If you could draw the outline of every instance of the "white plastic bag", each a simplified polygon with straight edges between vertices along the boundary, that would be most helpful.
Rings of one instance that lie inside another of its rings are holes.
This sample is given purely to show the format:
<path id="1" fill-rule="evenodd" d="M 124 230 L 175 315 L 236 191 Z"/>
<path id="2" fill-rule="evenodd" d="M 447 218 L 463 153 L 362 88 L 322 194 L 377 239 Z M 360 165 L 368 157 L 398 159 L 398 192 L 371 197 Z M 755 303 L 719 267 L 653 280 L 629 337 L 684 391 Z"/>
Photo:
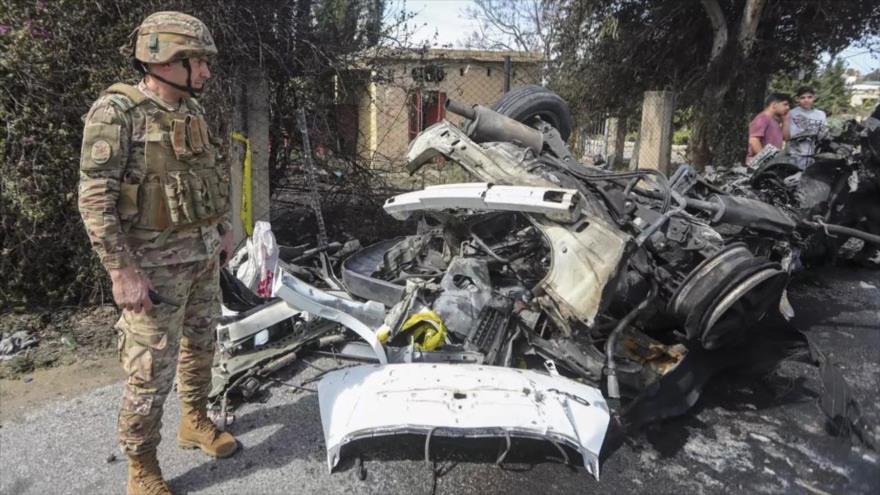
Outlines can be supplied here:
<path id="1" fill-rule="evenodd" d="M 258 295 L 264 297 L 270 297 L 274 296 L 273 288 L 278 268 L 278 256 L 279 250 L 269 222 L 256 221 L 253 234 L 247 241 L 247 259 L 236 269 L 236 276 L 244 284 Z"/>

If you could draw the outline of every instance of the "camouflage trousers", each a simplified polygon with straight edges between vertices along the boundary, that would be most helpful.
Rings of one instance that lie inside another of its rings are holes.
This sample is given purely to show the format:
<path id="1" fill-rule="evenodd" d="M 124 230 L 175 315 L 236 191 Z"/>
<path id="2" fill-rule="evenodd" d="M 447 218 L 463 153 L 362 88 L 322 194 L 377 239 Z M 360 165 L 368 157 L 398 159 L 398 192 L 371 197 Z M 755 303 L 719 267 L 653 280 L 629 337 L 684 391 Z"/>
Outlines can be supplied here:
<path id="1" fill-rule="evenodd" d="M 141 269 L 149 277 L 157 293 L 180 302 L 179 309 L 166 304 L 156 305 L 150 313 L 125 310 L 117 324 L 119 358 L 127 377 L 118 418 L 118 437 L 122 450 L 126 455 L 139 454 L 155 450 L 159 444 L 162 413 L 165 400 L 172 387 L 176 372 L 178 384 L 178 396 L 182 403 L 197 404 L 205 402 L 209 391 L 214 352 L 216 320 L 220 313 L 219 267 L 216 258 L 184 264 Z"/>

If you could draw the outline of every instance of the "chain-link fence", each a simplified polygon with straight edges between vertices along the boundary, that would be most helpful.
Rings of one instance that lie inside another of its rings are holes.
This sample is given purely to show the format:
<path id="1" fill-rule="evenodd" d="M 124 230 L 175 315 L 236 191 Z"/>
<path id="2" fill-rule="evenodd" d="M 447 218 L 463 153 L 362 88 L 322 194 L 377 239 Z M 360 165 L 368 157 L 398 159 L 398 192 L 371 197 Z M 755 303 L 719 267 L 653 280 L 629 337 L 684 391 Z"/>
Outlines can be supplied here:
<path id="1" fill-rule="evenodd" d="M 601 156 L 603 158 L 609 156 L 609 145 L 611 142 L 609 118 L 599 115 L 588 119 L 574 129 L 570 140 L 574 153 L 582 158 L 582 160 L 590 160 L 594 161 Z"/>
<path id="2" fill-rule="evenodd" d="M 618 169 L 655 168 L 665 172 L 671 172 L 679 164 L 686 162 L 688 157 L 687 138 L 691 124 L 689 119 L 676 118 L 675 94 L 664 91 L 653 91 L 644 93 L 644 99 L 635 111 L 617 112 L 620 116 L 597 118 L 588 124 L 585 132 L 588 137 L 580 155 L 585 160 L 601 157 L 610 167 Z"/>
<path id="3" fill-rule="evenodd" d="M 280 135 L 272 139 L 275 167 L 272 183 L 272 220 L 283 243 L 310 242 L 316 227 L 308 199 L 314 190 L 306 183 L 305 153 L 312 153 L 317 171 L 317 188 L 330 239 L 353 235 L 365 241 L 396 234 L 390 230 L 401 226 L 383 216 L 381 205 L 390 195 L 439 183 L 464 182 L 472 180 L 462 168 L 439 158 L 412 176 L 406 169 L 406 153 L 411 142 L 419 133 L 443 119 L 459 122 L 461 117 L 446 112 L 445 103 L 450 100 L 471 104 L 491 105 L 509 90 L 526 85 L 541 83 L 543 58 L 529 53 L 432 49 L 416 51 L 410 50 L 372 54 L 369 59 L 338 70 L 332 79 L 332 90 L 318 91 L 304 105 L 308 108 L 307 125 L 311 145 L 309 150 L 303 149 L 301 133 L 294 125 L 285 125 Z"/>
<path id="4" fill-rule="evenodd" d="M 462 169 L 445 164 L 440 158 L 412 177 L 405 170 L 405 157 L 409 144 L 419 133 L 445 118 L 458 122 L 458 116 L 447 115 L 445 103 L 454 100 L 469 104 L 491 105 L 508 90 L 528 84 L 541 84 L 542 56 L 528 53 L 433 49 L 419 52 L 404 52 L 382 58 L 378 68 L 368 71 L 353 71 L 347 75 L 347 100 L 341 103 L 346 114 L 344 120 L 349 123 L 348 153 L 395 185 L 409 189 L 435 183 L 443 183 L 467 180 Z"/>
<path id="5" fill-rule="evenodd" d="M 275 166 L 278 171 L 273 179 L 272 196 L 273 222 L 296 226 L 294 234 L 316 231 L 308 200 L 312 191 L 306 180 L 304 153 L 312 152 L 317 169 L 317 192 L 326 217 L 331 240 L 343 234 L 369 239 L 393 234 L 389 229 L 395 224 L 382 215 L 381 205 L 390 195 L 435 184 L 472 181 L 466 171 L 440 157 L 411 176 L 406 169 L 406 154 L 411 141 L 421 132 L 444 118 L 458 123 L 462 118 L 446 113 L 445 103 L 450 100 L 471 104 L 491 105 L 511 89 L 542 82 L 543 61 L 540 55 L 459 50 L 427 50 L 419 52 L 406 51 L 372 60 L 368 66 L 338 71 L 326 96 L 308 102 L 308 129 L 312 149 L 303 150 L 300 131 L 294 127 L 274 143 L 283 148 Z M 645 103 L 624 116 L 574 114 L 575 127 L 569 142 L 576 157 L 587 163 L 603 161 L 613 168 L 659 168 L 666 171 L 684 160 L 685 148 L 671 145 L 674 98 L 669 94 L 653 95 L 647 93 Z"/>

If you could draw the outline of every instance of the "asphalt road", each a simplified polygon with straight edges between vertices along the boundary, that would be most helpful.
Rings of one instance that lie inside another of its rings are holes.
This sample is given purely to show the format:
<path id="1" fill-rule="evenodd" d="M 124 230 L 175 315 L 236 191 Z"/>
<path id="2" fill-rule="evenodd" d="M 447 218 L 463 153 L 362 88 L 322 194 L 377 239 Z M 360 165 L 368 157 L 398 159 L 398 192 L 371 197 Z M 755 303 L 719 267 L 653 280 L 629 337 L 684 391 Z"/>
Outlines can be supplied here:
<path id="1" fill-rule="evenodd" d="M 244 448 L 231 459 L 212 461 L 197 452 L 179 450 L 173 441 L 179 414 L 177 399 L 168 399 L 163 430 L 165 441 L 158 450 L 164 472 L 176 493 L 266 494 L 315 493 L 453 493 L 457 494 L 518 493 L 880 493 L 880 455 L 846 439 L 829 434 L 817 402 L 820 386 L 814 366 L 786 361 L 777 371 L 760 380 L 721 377 L 714 380 L 696 407 L 686 416 L 653 424 L 612 451 L 602 465 L 601 481 L 597 482 L 581 468 L 572 468 L 551 460 L 536 463 L 515 453 L 528 447 L 516 444 L 504 470 L 492 464 L 498 448 L 457 450 L 447 443 L 438 444 L 434 455 L 442 472 L 436 479 L 423 459 L 423 444 L 416 439 L 396 438 L 375 445 L 363 455 L 366 479 L 360 480 L 353 459 L 344 460 L 335 473 L 328 473 L 316 395 L 279 386 L 272 387 L 261 402 L 242 406 L 231 429 Z M 126 466 L 114 444 L 115 416 L 120 394 L 120 385 L 111 385 L 63 402 L 54 403 L 0 429 L 0 494 L 85 494 L 124 493 Z M 808 331 L 846 375 L 870 423 L 880 426 L 880 403 L 876 396 L 880 386 L 880 272 L 828 268 L 800 278 L 790 289 L 798 327 Z M 294 383 L 316 372 L 308 367 L 287 379 Z M 334 366 L 332 359 L 316 360 L 317 366 Z"/>

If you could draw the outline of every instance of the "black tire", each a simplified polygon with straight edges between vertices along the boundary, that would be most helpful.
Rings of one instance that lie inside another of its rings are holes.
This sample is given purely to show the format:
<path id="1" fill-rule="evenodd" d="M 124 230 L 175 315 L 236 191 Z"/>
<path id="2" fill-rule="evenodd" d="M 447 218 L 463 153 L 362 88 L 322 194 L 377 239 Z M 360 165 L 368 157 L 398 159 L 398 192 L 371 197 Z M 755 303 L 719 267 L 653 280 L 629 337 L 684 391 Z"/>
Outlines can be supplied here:
<path id="1" fill-rule="evenodd" d="M 534 118 L 538 117 L 558 130 L 563 140 L 567 140 L 571 133 L 572 127 L 571 113 L 566 101 L 554 92 L 537 85 L 529 85 L 514 89 L 504 95 L 492 105 L 492 109 L 504 115 L 531 126 Z"/>

